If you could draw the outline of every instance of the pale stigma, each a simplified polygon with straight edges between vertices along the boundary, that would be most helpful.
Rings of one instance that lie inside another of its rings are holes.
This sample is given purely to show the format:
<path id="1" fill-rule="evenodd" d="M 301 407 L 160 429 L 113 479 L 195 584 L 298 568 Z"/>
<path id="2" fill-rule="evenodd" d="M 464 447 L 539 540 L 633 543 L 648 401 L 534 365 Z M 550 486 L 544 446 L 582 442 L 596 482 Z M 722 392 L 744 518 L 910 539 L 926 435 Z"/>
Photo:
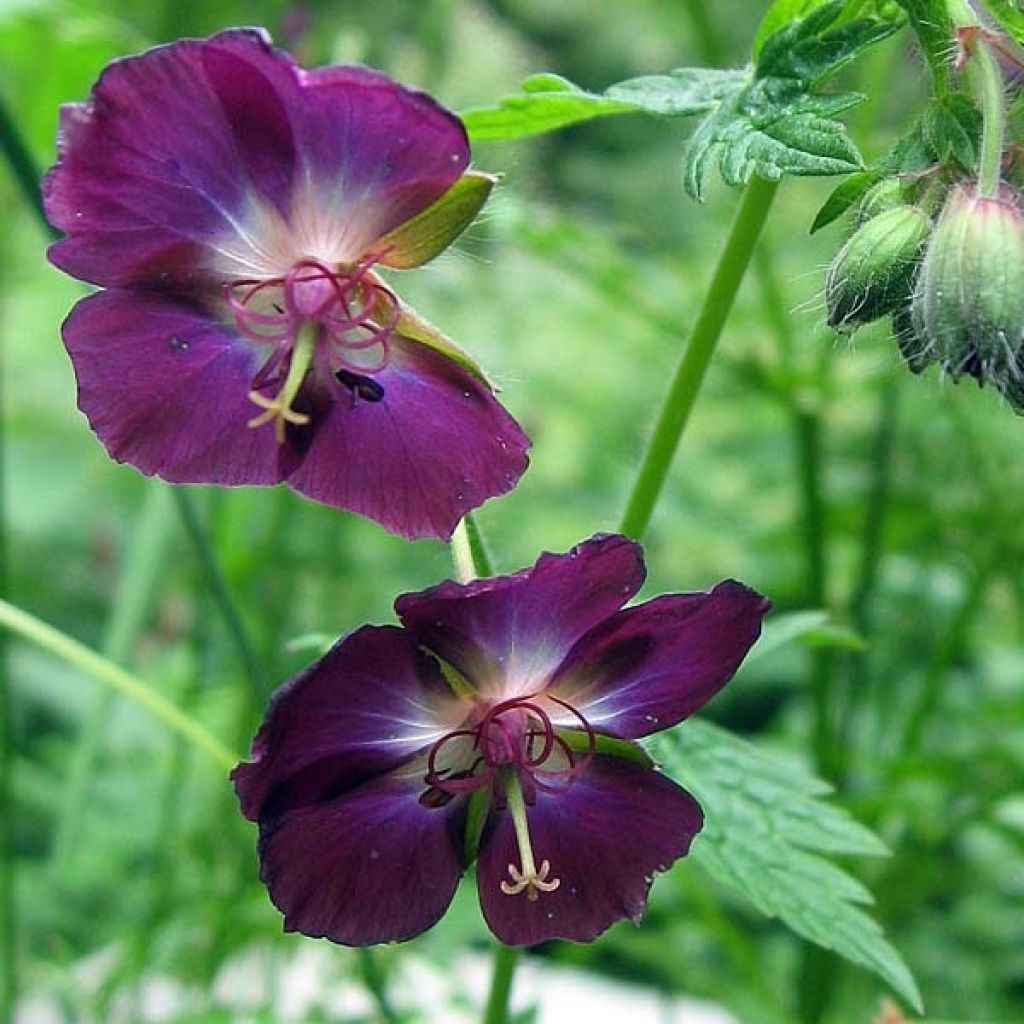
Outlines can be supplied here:
<path id="1" fill-rule="evenodd" d="M 291 408 L 312 360 L 319 328 L 314 322 L 301 325 L 292 352 L 287 376 L 283 385 L 275 397 L 269 398 L 254 390 L 249 392 L 248 398 L 265 411 L 248 421 L 248 427 L 256 428 L 273 421 L 275 425 L 275 435 L 278 443 L 284 443 L 287 423 L 303 426 L 310 422 L 310 417 Z"/>
<path id="2" fill-rule="evenodd" d="M 501 881 L 500 890 L 507 895 L 516 895 L 524 891 L 531 902 L 537 900 L 541 892 L 553 892 L 561 885 L 560 878 L 549 878 L 550 864 L 548 860 L 542 860 L 539 870 L 535 863 L 527 821 L 525 804 L 517 771 L 513 768 L 503 772 L 503 781 L 520 854 L 521 868 L 509 863 L 508 868 L 512 881 Z"/>

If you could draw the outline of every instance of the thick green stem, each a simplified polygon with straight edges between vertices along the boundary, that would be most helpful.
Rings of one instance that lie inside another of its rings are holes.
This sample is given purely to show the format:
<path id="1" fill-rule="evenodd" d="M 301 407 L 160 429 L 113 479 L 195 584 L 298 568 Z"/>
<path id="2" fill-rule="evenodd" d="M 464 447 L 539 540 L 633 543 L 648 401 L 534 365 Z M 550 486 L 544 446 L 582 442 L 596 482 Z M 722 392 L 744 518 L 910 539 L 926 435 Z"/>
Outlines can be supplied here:
<path id="1" fill-rule="evenodd" d="M 26 612 L 0 599 L 0 626 L 32 642 L 57 657 L 81 670 L 141 706 L 169 727 L 203 750 L 223 768 L 232 768 L 239 759 L 201 724 L 140 680 L 77 641 Z"/>
<path id="2" fill-rule="evenodd" d="M 509 1013 L 509 999 L 515 972 L 521 952 L 516 948 L 500 945 L 495 949 L 492 980 L 482 1024 L 507 1024 Z"/>
<path id="3" fill-rule="evenodd" d="M 1006 130 L 1006 111 L 1005 86 L 997 57 L 984 35 L 982 23 L 966 0 L 947 0 L 949 14 L 955 28 L 971 30 L 972 34 L 963 41 L 968 51 L 968 74 L 970 83 L 981 108 L 983 126 L 978 168 L 978 192 L 983 197 L 992 198 L 998 195 Z"/>
<path id="4" fill-rule="evenodd" d="M 620 528 L 624 534 L 639 539 L 646 530 L 672 461 L 692 411 L 707 369 L 772 204 L 779 184 L 754 176 L 747 187 L 696 321 L 693 327 L 630 495 Z"/>

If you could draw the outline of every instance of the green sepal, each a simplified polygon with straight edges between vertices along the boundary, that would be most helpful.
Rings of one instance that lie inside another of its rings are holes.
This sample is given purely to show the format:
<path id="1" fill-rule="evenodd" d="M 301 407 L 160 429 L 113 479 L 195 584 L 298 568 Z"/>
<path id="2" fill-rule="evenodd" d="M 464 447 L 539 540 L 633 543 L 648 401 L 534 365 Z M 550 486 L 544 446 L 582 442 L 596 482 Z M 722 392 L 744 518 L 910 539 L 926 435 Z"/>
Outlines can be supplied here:
<path id="1" fill-rule="evenodd" d="M 922 130 L 924 140 L 937 161 L 944 164 L 954 159 L 964 171 L 972 171 L 977 163 L 982 127 L 981 114 L 968 96 L 961 93 L 951 93 L 933 100 L 923 115 Z"/>
<path id="2" fill-rule="evenodd" d="M 464 864 L 468 867 L 477 857 L 482 833 L 490 810 L 491 798 L 491 786 L 485 786 L 473 792 L 469 798 L 466 819 L 464 850 L 463 848 Z"/>
<path id="3" fill-rule="evenodd" d="M 378 260 L 381 265 L 394 269 L 411 269 L 423 265 L 444 251 L 473 222 L 500 177 L 476 171 L 467 171 L 444 195 L 430 206 L 380 239 L 376 247 L 384 252 Z"/>
<path id="4" fill-rule="evenodd" d="M 399 318 L 394 332 L 405 340 L 419 343 L 431 348 L 451 360 L 487 385 L 492 391 L 496 390 L 487 378 L 483 371 L 467 354 L 437 328 L 411 308 L 399 302 Z"/>
<path id="5" fill-rule="evenodd" d="M 817 214 L 808 233 L 813 234 L 835 221 L 854 205 L 877 183 L 881 180 L 881 176 L 877 171 L 868 170 L 851 175 L 840 184 L 830 195 Z"/>
<path id="6" fill-rule="evenodd" d="M 647 768 L 653 768 L 654 762 L 644 748 L 635 742 L 621 739 L 598 733 L 593 733 L 595 753 L 602 756 L 608 756 L 630 761 Z M 574 753 L 585 754 L 590 750 L 591 739 L 587 733 L 577 729 L 559 729 L 557 735 Z"/>

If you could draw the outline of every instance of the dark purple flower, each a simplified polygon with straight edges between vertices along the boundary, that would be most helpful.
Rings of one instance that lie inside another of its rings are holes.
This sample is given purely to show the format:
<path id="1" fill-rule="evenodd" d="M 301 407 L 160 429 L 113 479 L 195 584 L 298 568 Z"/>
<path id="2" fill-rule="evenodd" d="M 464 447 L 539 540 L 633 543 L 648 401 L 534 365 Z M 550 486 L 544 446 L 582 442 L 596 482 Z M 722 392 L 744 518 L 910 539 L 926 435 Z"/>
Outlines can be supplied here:
<path id="1" fill-rule="evenodd" d="M 640 919 L 653 875 L 686 854 L 704 819 L 695 799 L 656 769 L 636 740 L 675 725 L 702 706 L 730 679 L 757 637 L 769 602 L 750 589 L 729 580 L 704 593 L 666 595 L 632 608 L 622 608 L 644 582 L 645 570 L 640 546 L 620 536 L 597 536 L 564 555 L 544 554 L 531 570 L 463 585 L 449 582 L 395 602 L 402 626 L 365 627 L 343 639 L 325 656 L 279 690 L 254 744 L 252 762 L 238 765 L 233 774 L 244 815 L 260 825 L 261 874 L 289 929 L 351 946 L 410 939 L 441 918 L 468 863 L 476 857 L 480 902 L 491 931 L 505 944 L 526 945 L 557 938 L 588 942 L 621 918 Z"/>
<path id="2" fill-rule="evenodd" d="M 184 40 L 108 66 L 87 102 L 63 108 L 58 161 L 43 183 L 47 215 L 66 235 L 48 253 L 56 267 L 106 289 L 77 303 L 62 329 L 78 378 L 80 407 L 113 458 L 173 482 L 267 485 L 283 481 L 314 500 L 360 512 L 405 537 L 448 537 L 466 511 L 513 487 L 526 466 L 529 441 L 495 399 L 483 374 L 454 344 L 402 303 L 376 270 L 415 268 L 440 252 L 474 219 L 496 179 L 467 169 L 471 155 L 460 120 L 428 97 L 361 66 L 303 70 L 256 30 L 232 30 L 205 40 Z"/>

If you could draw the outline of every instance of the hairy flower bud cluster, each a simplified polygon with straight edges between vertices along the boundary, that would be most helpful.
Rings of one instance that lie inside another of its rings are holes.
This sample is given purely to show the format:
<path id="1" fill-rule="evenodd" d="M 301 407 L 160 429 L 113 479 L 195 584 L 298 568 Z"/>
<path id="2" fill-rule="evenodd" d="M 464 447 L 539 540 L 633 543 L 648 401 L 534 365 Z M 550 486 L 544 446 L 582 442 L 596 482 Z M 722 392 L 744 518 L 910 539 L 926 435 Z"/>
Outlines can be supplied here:
<path id="1" fill-rule="evenodd" d="M 937 362 L 956 379 L 964 373 L 996 386 L 1019 412 L 1023 412 L 1021 379 L 1024 374 L 1024 220 L 1019 193 L 1005 184 L 994 198 L 980 196 L 973 184 L 960 184 L 951 189 L 929 243 L 916 280 L 908 324 L 904 322 L 901 346 L 913 368 Z"/>
<path id="2" fill-rule="evenodd" d="M 866 194 L 857 212 L 857 226 L 829 268 L 826 280 L 827 321 L 835 329 L 849 331 L 890 314 L 902 357 L 915 374 L 936 363 L 955 380 L 965 374 L 996 387 L 1019 413 L 1024 414 L 1024 203 L 1016 188 L 1004 183 L 996 197 L 983 197 L 972 182 L 952 186 L 934 223 L 925 205 L 910 205 L 898 180 L 888 179 Z"/>

